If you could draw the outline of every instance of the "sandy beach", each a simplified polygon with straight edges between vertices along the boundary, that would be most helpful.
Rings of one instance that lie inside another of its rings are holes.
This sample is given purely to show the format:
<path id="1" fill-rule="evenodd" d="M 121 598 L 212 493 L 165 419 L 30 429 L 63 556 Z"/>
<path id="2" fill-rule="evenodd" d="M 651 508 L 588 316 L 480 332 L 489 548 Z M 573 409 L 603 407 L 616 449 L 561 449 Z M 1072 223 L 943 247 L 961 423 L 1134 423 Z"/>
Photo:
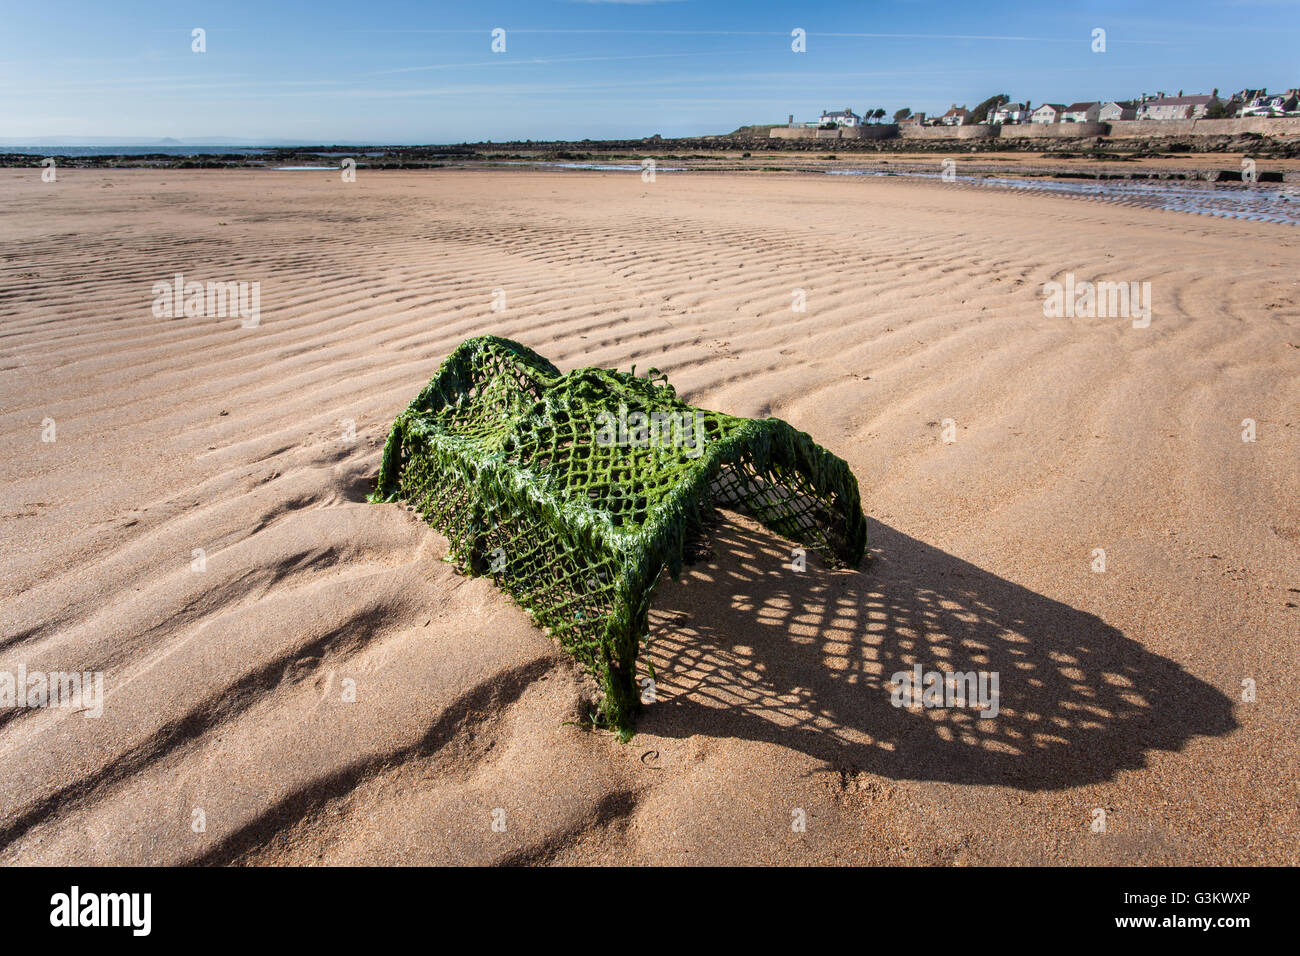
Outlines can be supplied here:
<path id="1" fill-rule="evenodd" d="M 898 178 L 801 175 L 490 170 L 360 173 L 352 183 L 329 171 L 62 170 L 51 184 L 37 170 L 0 171 L 0 671 L 102 673 L 102 708 L 0 707 L 0 864 L 424 864 L 1300 864 L 1300 761 L 1300 234 L 1295 227 Z M 658 367 L 691 404 L 743 416 L 784 418 L 852 465 L 869 522 L 869 560 L 860 570 L 790 569 L 791 545 L 742 515 L 725 514 L 707 557 L 661 585 L 650 619 L 658 692 L 629 744 L 578 723 L 593 684 L 568 655 L 487 579 L 462 577 L 445 561 L 447 541 L 399 504 L 368 504 L 388 427 L 460 341 L 487 332 L 518 340 L 566 369 Z M 893 706 L 890 676 L 915 668 L 999 673 L 1000 713 Z M 258 316 L 156 316 L 157 291 L 180 274 L 188 281 L 261 284 Z M 1149 288 L 1149 316 L 1044 313 L 1044 286 L 1069 279 Z"/>

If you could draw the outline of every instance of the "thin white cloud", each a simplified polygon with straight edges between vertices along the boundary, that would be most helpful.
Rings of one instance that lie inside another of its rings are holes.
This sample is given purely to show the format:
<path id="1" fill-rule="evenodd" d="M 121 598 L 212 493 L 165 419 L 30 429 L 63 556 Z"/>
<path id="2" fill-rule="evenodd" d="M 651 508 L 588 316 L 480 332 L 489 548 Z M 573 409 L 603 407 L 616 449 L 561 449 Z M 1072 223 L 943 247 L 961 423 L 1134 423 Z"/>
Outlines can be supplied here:
<path id="1" fill-rule="evenodd" d="M 613 56 L 534 58 L 499 58 L 492 60 L 428 65 L 397 68 L 360 74 L 364 76 L 381 75 L 488 66 L 496 68 L 504 66 L 613 61 L 708 56 L 719 55 L 711 51 L 701 51 L 685 53 L 637 54 Z"/>

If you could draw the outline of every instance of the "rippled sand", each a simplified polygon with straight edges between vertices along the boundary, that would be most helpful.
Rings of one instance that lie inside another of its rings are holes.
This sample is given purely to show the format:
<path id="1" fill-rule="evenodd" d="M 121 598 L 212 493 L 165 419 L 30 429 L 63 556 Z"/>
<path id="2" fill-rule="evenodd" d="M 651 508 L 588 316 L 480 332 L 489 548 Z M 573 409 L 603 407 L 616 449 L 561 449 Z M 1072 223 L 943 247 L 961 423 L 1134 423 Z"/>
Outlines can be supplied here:
<path id="1" fill-rule="evenodd" d="M 34 170 L 0 170 L 0 448 L 0 671 L 103 671 L 103 716 L 92 720 L 66 709 L 0 709 L 0 862 L 440 862 L 1290 863 L 1298 863 L 1296 684 L 1300 622 L 1300 252 L 1294 227 L 892 178 L 737 175 L 445 170 L 421 173 L 215 172 L 63 172 L 49 185 Z M 447 542 L 397 505 L 366 505 L 387 427 L 460 340 L 486 331 L 516 338 L 565 368 L 657 366 L 690 402 L 746 416 L 782 416 L 849 461 L 861 483 L 874 560 L 861 571 L 790 570 L 790 545 L 737 515 L 714 531 L 711 556 L 660 588 L 651 620 L 659 694 L 630 745 L 573 724 L 591 687 L 576 666 L 487 580 L 459 577 L 443 561 Z M 1000 714 L 892 707 L 890 677 L 913 668 L 999 673 Z M 1044 317 L 1043 285 L 1075 278 L 1152 283 L 1152 323 L 1136 330 L 1128 318 Z M 155 318 L 153 284 L 187 280 L 261 282 L 258 327 L 229 318 Z"/>

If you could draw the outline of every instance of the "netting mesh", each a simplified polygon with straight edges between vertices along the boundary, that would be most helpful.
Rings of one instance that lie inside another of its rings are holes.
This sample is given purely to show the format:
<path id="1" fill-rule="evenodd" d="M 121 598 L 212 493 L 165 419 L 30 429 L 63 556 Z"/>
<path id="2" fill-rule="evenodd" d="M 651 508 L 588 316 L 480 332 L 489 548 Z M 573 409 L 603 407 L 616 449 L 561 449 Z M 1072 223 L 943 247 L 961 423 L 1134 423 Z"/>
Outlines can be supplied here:
<path id="1" fill-rule="evenodd" d="M 635 671 L 639 648 L 648 638 L 647 616 L 653 589 L 662 572 L 680 573 L 686 539 L 708 509 L 721 505 L 747 512 L 778 533 L 820 553 L 828 562 L 858 564 L 866 547 L 866 528 L 856 481 L 846 463 L 779 419 L 751 420 L 694 408 L 679 400 L 666 380 L 592 368 L 561 374 L 551 363 L 517 342 L 486 335 L 461 343 L 411 405 L 396 418 L 385 447 L 374 501 L 406 501 L 450 540 L 450 554 L 468 574 L 488 574 L 595 675 L 604 692 L 597 719 L 628 736 L 640 704 Z"/>

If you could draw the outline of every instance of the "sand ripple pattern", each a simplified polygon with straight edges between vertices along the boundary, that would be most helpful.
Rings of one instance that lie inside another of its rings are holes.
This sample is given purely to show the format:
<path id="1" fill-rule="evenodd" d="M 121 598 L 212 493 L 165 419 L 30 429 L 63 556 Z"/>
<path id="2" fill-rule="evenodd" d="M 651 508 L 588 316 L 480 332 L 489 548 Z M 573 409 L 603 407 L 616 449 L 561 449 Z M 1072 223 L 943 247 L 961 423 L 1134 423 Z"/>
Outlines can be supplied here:
<path id="1" fill-rule="evenodd" d="M 667 176 L 645 184 L 635 172 L 455 171 L 367 174 L 346 185 L 335 173 L 66 171 L 54 186 L 17 169 L 0 177 L 0 444 L 0 671 L 102 671 L 104 716 L 41 708 L 0 709 L 0 863 L 739 862 L 1298 863 L 1294 788 L 1260 784 L 1300 774 L 1293 695 L 1300 605 L 1300 302 L 1294 229 L 1112 204 L 884 179 Z M 713 533 L 709 555 L 662 589 L 652 624 L 659 693 L 631 746 L 575 726 L 592 687 L 564 654 L 491 584 L 452 573 L 444 541 L 399 507 L 366 505 L 387 425 L 460 340 L 487 331 L 521 340 L 561 366 L 659 367 L 689 402 L 737 414 L 782 416 L 848 460 L 860 479 L 875 560 L 861 573 L 789 570 L 789 545 L 733 514 Z M 889 677 L 914 666 L 1000 671 L 1004 708 L 997 719 L 891 707 Z M 1152 283 L 1151 328 L 1110 317 L 1045 318 L 1041 288 L 1066 277 Z M 152 284 L 182 273 L 188 280 L 261 282 L 259 327 L 220 317 L 154 318 Z M 1111 815 L 1104 837 L 1087 827 L 1098 806 Z M 1240 702 L 1245 677 L 1258 682 L 1258 702 Z M 1239 440 L 1244 418 L 1257 422 L 1258 442 Z M 1106 549 L 1107 572 L 1089 570 L 1094 548 Z"/>

